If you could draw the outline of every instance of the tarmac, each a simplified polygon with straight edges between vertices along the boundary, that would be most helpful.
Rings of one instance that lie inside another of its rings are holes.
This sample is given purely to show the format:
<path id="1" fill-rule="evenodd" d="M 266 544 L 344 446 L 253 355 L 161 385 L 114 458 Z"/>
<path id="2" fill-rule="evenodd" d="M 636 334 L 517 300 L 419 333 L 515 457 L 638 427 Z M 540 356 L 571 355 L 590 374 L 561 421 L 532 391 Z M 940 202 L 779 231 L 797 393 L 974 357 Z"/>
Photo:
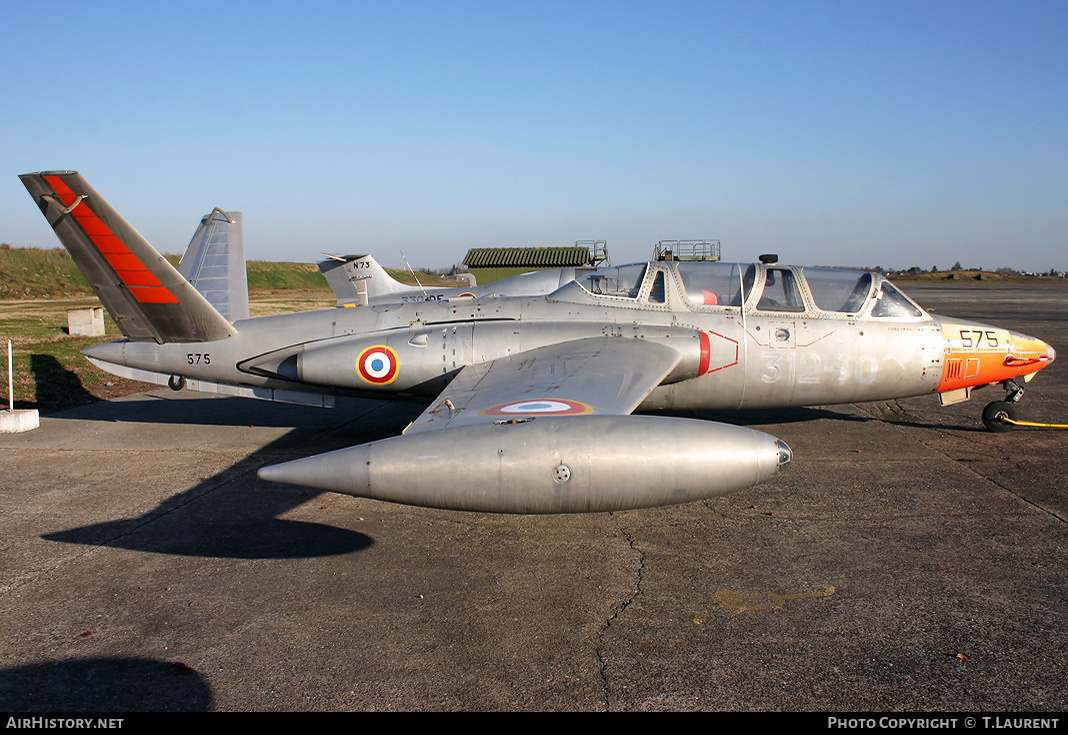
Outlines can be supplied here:
<path id="1" fill-rule="evenodd" d="M 978 419 L 985 404 L 1004 395 L 993 386 L 944 409 L 933 396 L 881 403 L 700 416 L 750 426 L 782 438 L 794 449 L 794 463 L 773 482 L 722 498 L 674 507 L 607 514 L 535 517 L 473 514 L 413 508 L 276 485 L 256 479 L 259 466 L 394 435 L 420 412 L 419 406 L 352 399 L 329 410 L 160 390 L 42 417 L 38 431 L 0 437 L 0 711 L 641 710 L 1060 712 L 1068 699 L 1068 432 L 1041 428 L 989 434 Z M 976 284 L 903 285 L 916 300 L 940 312 L 1012 328 L 1047 340 L 1065 355 L 1025 387 L 1020 419 L 1068 424 L 1068 285 Z"/>

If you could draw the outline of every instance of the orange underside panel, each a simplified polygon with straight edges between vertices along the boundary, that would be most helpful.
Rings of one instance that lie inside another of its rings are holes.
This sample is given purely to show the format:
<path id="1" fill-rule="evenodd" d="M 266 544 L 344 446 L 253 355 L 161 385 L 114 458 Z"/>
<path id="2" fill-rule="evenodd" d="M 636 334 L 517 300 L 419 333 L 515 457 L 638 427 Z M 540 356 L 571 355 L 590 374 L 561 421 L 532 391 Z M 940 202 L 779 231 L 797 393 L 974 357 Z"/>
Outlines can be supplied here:
<path id="1" fill-rule="evenodd" d="M 1046 363 L 1046 355 L 1044 350 L 1011 350 L 985 351 L 961 349 L 953 349 L 945 356 L 943 378 L 939 388 L 939 392 L 961 388 L 979 386 L 1013 379 L 1042 369 Z"/>

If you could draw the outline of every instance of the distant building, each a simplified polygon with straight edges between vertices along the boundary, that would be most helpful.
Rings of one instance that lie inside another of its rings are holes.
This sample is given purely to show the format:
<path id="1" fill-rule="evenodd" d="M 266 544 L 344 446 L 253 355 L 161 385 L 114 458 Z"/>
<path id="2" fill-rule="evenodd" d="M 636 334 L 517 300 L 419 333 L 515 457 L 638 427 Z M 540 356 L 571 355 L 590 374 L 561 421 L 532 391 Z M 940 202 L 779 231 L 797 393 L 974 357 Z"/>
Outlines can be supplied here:
<path id="1" fill-rule="evenodd" d="M 598 267 L 608 259 L 606 241 L 578 241 L 572 247 L 485 248 L 471 248 L 462 262 L 470 273 L 474 274 L 480 285 L 532 271 L 566 268 Z"/>

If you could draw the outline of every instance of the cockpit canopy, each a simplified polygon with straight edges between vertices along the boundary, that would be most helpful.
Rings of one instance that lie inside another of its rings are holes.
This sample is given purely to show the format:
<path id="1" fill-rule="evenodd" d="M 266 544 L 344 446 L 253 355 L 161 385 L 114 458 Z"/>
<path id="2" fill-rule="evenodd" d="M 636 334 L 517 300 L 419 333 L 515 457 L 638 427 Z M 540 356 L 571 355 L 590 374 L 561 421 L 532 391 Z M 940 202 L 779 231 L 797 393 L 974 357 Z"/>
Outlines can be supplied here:
<path id="1" fill-rule="evenodd" d="M 930 318 L 924 311 L 883 277 L 867 271 L 814 267 L 797 267 L 774 264 L 739 264 L 735 263 L 654 261 L 606 268 L 592 272 L 556 292 L 553 297 L 569 301 L 567 294 L 576 288 L 607 303 L 642 303 L 666 309 L 687 308 L 696 311 L 740 311 L 743 306 L 748 314 L 777 313 L 837 317 L 916 320 Z"/>

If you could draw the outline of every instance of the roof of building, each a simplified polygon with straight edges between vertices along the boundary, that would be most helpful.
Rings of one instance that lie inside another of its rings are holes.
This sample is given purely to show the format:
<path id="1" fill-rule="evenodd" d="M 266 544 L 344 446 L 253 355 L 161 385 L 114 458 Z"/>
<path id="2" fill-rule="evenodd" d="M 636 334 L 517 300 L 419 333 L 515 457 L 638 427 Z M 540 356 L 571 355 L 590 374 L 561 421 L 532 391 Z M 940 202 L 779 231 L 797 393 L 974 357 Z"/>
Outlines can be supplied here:
<path id="1" fill-rule="evenodd" d="M 581 246 L 563 247 L 499 248 L 474 248 L 469 250 L 462 263 L 469 268 L 523 267 L 536 268 L 562 268 L 589 265 L 591 261 L 591 252 L 589 247 Z"/>

